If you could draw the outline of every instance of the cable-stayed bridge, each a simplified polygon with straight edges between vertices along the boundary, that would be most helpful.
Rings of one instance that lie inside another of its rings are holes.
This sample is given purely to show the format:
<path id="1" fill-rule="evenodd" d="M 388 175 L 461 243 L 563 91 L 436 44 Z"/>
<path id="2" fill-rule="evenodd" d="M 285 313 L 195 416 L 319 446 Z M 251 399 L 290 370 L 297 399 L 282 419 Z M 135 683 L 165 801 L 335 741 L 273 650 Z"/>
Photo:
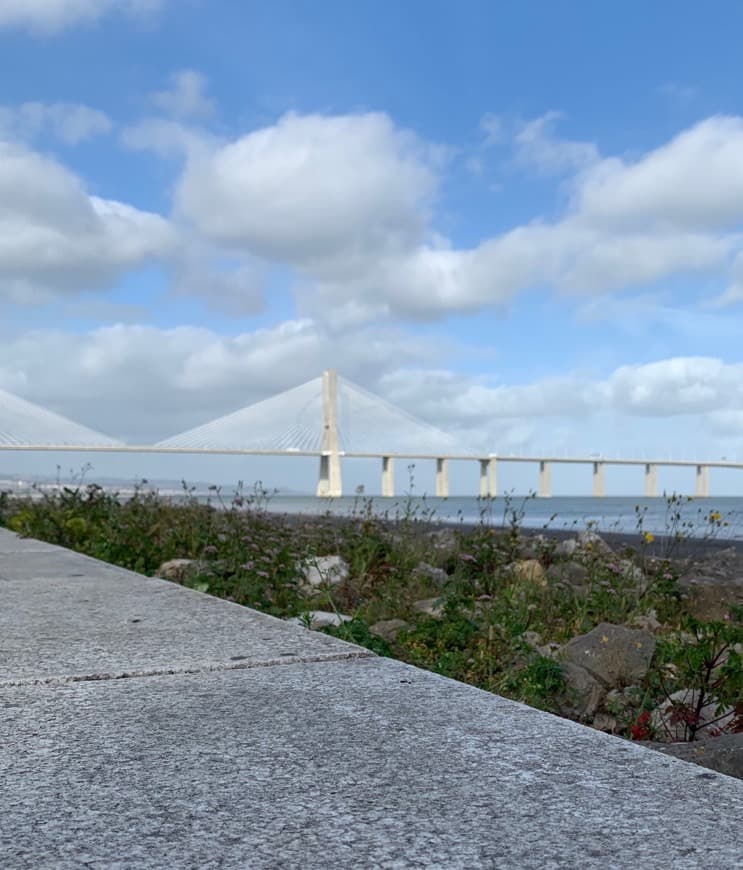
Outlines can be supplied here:
<path id="1" fill-rule="evenodd" d="M 457 438 L 410 415 L 402 409 L 328 370 L 317 378 L 275 396 L 148 446 L 123 443 L 0 389 L 0 451 L 52 451 L 89 452 L 215 454 L 316 457 L 319 461 L 317 496 L 336 497 L 343 495 L 341 459 L 376 458 L 381 460 L 381 495 L 395 495 L 394 460 L 434 460 L 436 469 L 436 496 L 449 496 L 449 463 L 453 460 L 478 461 L 480 470 L 480 496 L 497 496 L 497 464 L 506 462 L 537 463 L 539 470 L 538 496 L 551 496 L 551 470 L 553 463 L 586 464 L 593 467 L 593 496 L 605 496 L 605 469 L 607 465 L 644 466 L 644 495 L 658 496 L 658 466 L 687 466 L 695 469 L 695 495 L 708 496 L 710 467 L 743 468 L 743 463 L 720 460 L 646 459 L 596 456 L 500 455 L 466 448 Z"/>

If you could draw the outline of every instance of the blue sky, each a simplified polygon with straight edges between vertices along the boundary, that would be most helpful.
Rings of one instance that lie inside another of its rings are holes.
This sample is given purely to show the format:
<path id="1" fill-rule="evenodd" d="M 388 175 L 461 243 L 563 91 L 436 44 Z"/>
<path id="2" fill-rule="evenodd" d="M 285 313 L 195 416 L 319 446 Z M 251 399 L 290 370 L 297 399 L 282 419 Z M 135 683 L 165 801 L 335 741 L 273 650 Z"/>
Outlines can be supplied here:
<path id="1" fill-rule="evenodd" d="M 0 0 L 0 388 L 130 442 L 157 440 L 309 379 L 328 366 L 460 438 L 490 451 L 643 452 L 682 457 L 743 455 L 743 361 L 739 347 L 743 290 L 743 103 L 740 95 L 742 6 L 733 0 L 704 9 L 691 2 L 622 3 L 408 0 L 404 3 L 330 0 Z"/>

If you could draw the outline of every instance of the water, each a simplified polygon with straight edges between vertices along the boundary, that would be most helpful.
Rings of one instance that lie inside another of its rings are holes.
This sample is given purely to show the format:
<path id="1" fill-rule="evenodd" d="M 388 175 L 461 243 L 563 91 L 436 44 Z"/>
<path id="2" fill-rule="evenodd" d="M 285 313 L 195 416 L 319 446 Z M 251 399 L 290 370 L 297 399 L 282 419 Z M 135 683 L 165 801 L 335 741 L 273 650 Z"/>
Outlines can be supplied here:
<path id="1" fill-rule="evenodd" d="M 650 532 L 655 535 L 672 534 L 678 530 L 684 535 L 698 538 L 711 537 L 733 540 L 743 540 L 743 497 L 681 498 L 671 506 L 665 498 L 595 497 L 554 497 L 546 499 L 517 497 L 482 500 L 473 497 L 421 498 L 343 497 L 329 500 L 307 496 L 277 495 L 270 497 L 267 507 L 271 512 L 316 515 L 328 513 L 345 516 L 363 511 L 370 503 L 374 513 L 394 519 L 408 514 L 421 518 L 431 517 L 435 521 L 474 524 L 484 521 L 499 525 L 509 522 L 514 511 L 519 518 L 519 525 L 524 528 L 581 531 L 589 525 L 603 532 L 630 533 Z M 678 511 L 680 518 L 674 526 L 673 516 Z"/>

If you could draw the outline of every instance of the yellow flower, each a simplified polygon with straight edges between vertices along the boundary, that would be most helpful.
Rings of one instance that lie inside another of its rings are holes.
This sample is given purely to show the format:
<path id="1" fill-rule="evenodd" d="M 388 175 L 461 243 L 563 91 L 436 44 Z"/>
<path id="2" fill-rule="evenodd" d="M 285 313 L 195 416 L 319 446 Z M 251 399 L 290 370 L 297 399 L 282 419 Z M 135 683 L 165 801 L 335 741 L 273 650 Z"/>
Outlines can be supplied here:
<path id="1" fill-rule="evenodd" d="M 649 532 L 645 532 L 644 534 L 644 538 L 645 542 L 649 544 L 653 542 L 655 540 L 655 536 L 651 533 Z"/>
<path id="2" fill-rule="evenodd" d="M 709 517 L 709 521 L 713 523 L 714 522 L 718 522 L 722 519 L 721 515 L 718 511 L 714 511 L 710 513 Z"/>

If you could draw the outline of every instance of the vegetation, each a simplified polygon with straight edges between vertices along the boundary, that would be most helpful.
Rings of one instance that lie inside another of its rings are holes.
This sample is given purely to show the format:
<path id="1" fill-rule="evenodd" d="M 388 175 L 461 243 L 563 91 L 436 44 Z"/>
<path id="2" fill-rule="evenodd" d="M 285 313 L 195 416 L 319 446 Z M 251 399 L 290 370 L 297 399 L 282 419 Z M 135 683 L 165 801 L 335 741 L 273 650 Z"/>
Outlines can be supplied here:
<path id="1" fill-rule="evenodd" d="M 437 524 L 430 512 L 410 505 L 395 521 L 374 515 L 369 502 L 359 500 L 349 517 L 300 518 L 269 513 L 261 486 L 248 494 L 240 487 L 227 501 L 216 487 L 208 504 L 200 503 L 187 488 L 180 503 L 173 503 L 142 486 L 127 501 L 90 484 L 26 498 L 0 495 L 0 523 L 22 534 L 51 542 L 151 576 L 164 563 L 175 558 L 196 560 L 183 581 L 186 585 L 280 617 L 302 616 L 317 610 L 349 614 L 352 620 L 322 630 L 387 655 L 546 710 L 563 713 L 566 690 L 562 666 L 549 655 L 550 645 L 562 644 L 604 622 L 629 625 L 635 619 L 654 613 L 663 625 L 649 673 L 617 710 L 618 733 L 639 739 L 658 737 L 669 721 L 684 721 L 686 739 L 693 739 L 700 731 L 743 730 L 743 614 L 737 611 L 725 622 L 701 623 L 690 618 L 677 586 L 678 564 L 668 556 L 649 558 L 647 546 L 653 537 L 642 530 L 642 516 L 638 516 L 638 547 L 613 553 L 594 535 L 568 561 L 550 538 L 525 536 L 520 526 L 521 511 L 507 500 L 504 522 L 492 523 L 492 504 L 484 503 L 481 523 L 473 528 L 448 528 Z M 347 579 L 310 588 L 303 581 L 304 566 L 333 553 L 341 556 L 349 567 Z M 392 618 L 405 621 L 401 631 L 386 638 L 372 626 Z M 581 590 L 560 578 L 567 565 L 581 574 Z M 650 712 L 666 701 L 671 715 L 660 722 Z M 678 527 L 676 496 L 668 500 L 671 517 Z M 716 512 L 709 521 L 714 531 L 723 521 Z M 436 608 L 419 607 L 425 599 L 436 599 Z"/>

